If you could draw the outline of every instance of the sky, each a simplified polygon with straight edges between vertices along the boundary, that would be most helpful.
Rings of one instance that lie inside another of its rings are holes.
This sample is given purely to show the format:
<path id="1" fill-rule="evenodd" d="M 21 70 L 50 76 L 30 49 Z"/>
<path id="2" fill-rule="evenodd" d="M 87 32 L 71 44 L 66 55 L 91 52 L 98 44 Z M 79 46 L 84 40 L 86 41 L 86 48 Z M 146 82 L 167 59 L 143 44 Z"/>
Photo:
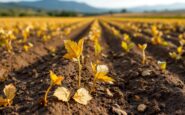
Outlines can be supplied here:
<path id="1" fill-rule="evenodd" d="M 166 4 L 181 3 L 185 3 L 185 0 L 62 0 L 65 1 L 72 1 L 83 2 L 88 4 L 92 6 L 103 8 L 125 8 L 138 6 L 149 5 L 155 5 Z M 0 0 L 0 2 L 4 2 L 17 1 L 37 1 L 35 0 Z"/>

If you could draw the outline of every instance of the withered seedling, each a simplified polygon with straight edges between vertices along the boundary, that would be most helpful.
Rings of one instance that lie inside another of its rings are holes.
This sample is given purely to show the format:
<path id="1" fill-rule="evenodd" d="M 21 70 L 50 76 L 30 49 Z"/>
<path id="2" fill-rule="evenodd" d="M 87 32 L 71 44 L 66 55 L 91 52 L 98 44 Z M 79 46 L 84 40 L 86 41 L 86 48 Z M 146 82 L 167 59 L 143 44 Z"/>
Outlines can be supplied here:
<path id="1" fill-rule="evenodd" d="M 110 83 L 113 84 L 111 83 L 115 82 L 115 80 L 108 76 L 107 75 L 109 71 L 108 67 L 105 65 L 99 65 L 91 63 L 91 65 L 94 77 L 93 84 L 92 89 L 91 87 L 91 92 L 94 92 L 96 88 L 96 82 L 99 81 Z"/>
<path id="2" fill-rule="evenodd" d="M 2 96 L 0 96 L 0 106 L 10 106 L 11 105 L 16 94 L 16 87 L 12 84 L 8 84 L 10 85 L 6 85 L 3 91 L 6 97 L 5 98 Z"/>
<path id="3" fill-rule="evenodd" d="M 164 71 L 166 70 L 167 64 L 165 61 L 159 61 L 157 62 L 161 70 Z"/>
<path id="4" fill-rule="evenodd" d="M 147 44 L 142 44 L 144 45 L 138 44 L 139 49 L 143 50 L 142 51 L 142 64 L 145 64 L 146 62 L 146 56 L 145 51 L 147 47 Z"/>
<path id="5" fill-rule="evenodd" d="M 50 80 L 51 78 L 50 84 L 48 88 L 45 93 L 43 102 L 41 103 L 45 106 L 47 106 L 48 100 L 47 101 L 48 94 L 52 87 L 56 85 L 61 85 L 61 83 L 64 79 L 64 77 L 62 76 L 57 76 L 54 72 L 50 70 Z"/>
<path id="6" fill-rule="evenodd" d="M 83 49 L 84 39 L 81 39 L 77 42 L 79 43 L 73 42 L 75 41 L 68 40 L 64 41 L 64 44 L 67 51 L 67 54 L 64 55 L 64 58 L 69 59 L 75 61 L 79 62 L 78 63 L 79 70 L 78 79 L 78 85 L 80 88 L 81 84 L 81 73 L 82 69 L 81 60 Z"/>

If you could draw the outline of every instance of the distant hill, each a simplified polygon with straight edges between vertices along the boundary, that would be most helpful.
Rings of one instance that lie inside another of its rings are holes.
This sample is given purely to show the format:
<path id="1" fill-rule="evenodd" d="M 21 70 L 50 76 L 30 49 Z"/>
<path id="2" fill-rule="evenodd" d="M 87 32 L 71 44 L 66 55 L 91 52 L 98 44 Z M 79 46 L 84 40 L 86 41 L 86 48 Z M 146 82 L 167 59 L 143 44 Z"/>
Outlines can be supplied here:
<path id="1" fill-rule="evenodd" d="M 146 12 L 155 11 L 162 11 L 169 10 L 167 11 L 180 10 L 185 10 L 185 3 L 173 3 L 175 4 L 163 5 L 158 5 L 146 6 L 132 7 L 127 9 L 128 11 L 135 12 L 143 12 L 148 11 Z"/>
<path id="2" fill-rule="evenodd" d="M 19 2 L 14 2 L 4 3 L 0 3 L 0 8 L 28 8 L 28 7 L 31 8 L 41 9 L 48 10 L 57 10 L 62 11 L 60 10 L 68 11 L 72 11 L 86 13 L 98 13 L 107 11 L 105 9 L 101 9 L 90 6 L 84 3 L 82 3 L 71 1 L 67 1 L 51 0 L 41 0 L 39 1 L 33 1 L 25 2 L 27 1 Z"/>
<path id="3" fill-rule="evenodd" d="M 1 3 L 0 1 L 0 9 L 3 8 L 23 8 L 40 9 L 50 11 L 50 10 L 65 11 L 71 11 L 85 13 L 103 13 L 111 11 L 116 12 L 120 12 L 122 9 L 112 9 L 96 8 L 92 6 L 88 5 L 87 4 L 73 1 L 69 1 L 55 0 L 40 0 L 38 1 L 27 1 L 15 2 Z M 132 12 L 142 12 L 146 11 L 148 12 L 155 11 L 159 11 L 170 10 L 168 11 L 177 10 L 181 10 L 185 9 L 185 3 L 174 3 L 176 4 L 162 5 L 145 6 L 141 6 L 128 8 L 127 7 L 127 11 Z M 122 8 L 124 9 L 126 8 Z"/>

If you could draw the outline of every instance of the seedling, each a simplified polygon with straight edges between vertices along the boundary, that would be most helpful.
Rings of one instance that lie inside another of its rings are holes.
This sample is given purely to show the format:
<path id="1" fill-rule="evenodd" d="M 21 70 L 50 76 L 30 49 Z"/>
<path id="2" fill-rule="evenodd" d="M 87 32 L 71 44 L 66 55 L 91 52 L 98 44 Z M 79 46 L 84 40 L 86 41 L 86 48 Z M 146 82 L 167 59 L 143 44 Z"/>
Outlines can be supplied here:
<path id="1" fill-rule="evenodd" d="M 81 84 L 81 70 L 82 72 L 81 58 L 83 50 L 84 39 L 80 39 L 82 40 L 78 40 L 80 41 L 77 43 L 73 41 L 69 40 L 64 41 L 64 44 L 67 51 L 67 54 L 64 55 L 64 58 L 69 59 L 75 61 L 79 62 L 78 63 L 79 70 L 78 79 L 78 85 L 80 88 Z"/>
<path id="2" fill-rule="evenodd" d="M 12 84 L 8 84 L 10 85 L 6 85 L 3 91 L 6 97 L 5 98 L 1 96 L 0 97 L 0 106 L 10 106 L 11 105 L 14 98 L 16 94 L 16 87 Z"/>
<path id="3" fill-rule="evenodd" d="M 179 46 L 176 50 L 176 52 L 170 52 L 169 54 L 172 59 L 179 60 L 182 58 L 183 51 L 183 47 L 181 46 Z"/>
<path id="4" fill-rule="evenodd" d="M 138 46 L 142 51 L 142 64 L 145 64 L 146 62 L 146 56 L 145 51 L 147 47 L 147 44 L 142 44 L 144 45 L 138 44 Z"/>
<path id="5" fill-rule="evenodd" d="M 122 41 L 121 45 L 124 50 L 126 53 L 130 52 L 130 51 L 135 45 L 135 44 L 131 42 L 129 43 L 128 43 L 124 41 Z"/>
<path id="6" fill-rule="evenodd" d="M 127 34 L 123 34 L 123 37 L 124 41 L 128 42 L 126 43 L 131 42 L 131 39 L 129 35 Z"/>
<path id="7" fill-rule="evenodd" d="M 61 83 L 64 79 L 64 77 L 62 76 L 58 76 L 52 71 L 50 71 L 50 77 L 51 81 L 49 86 L 45 93 L 43 103 L 41 103 L 45 106 L 47 106 L 48 100 L 47 101 L 48 94 L 52 87 L 56 85 L 61 85 Z"/>
<path id="8" fill-rule="evenodd" d="M 166 70 L 167 64 L 165 61 L 159 61 L 157 62 L 160 67 L 162 71 Z"/>
<path id="9" fill-rule="evenodd" d="M 100 53 L 101 53 L 102 49 L 101 45 L 99 43 L 97 39 L 94 43 L 94 44 L 95 53 L 96 59 Z"/>
<path id="10" fill-rule="evenodd" d="M 28 43 L 28 45 L 24 45 L 23 48 L 25 52 L 28 52 L 31 47 L 32 49 L 33 45 L 32 43 Z"/>
<path id="11" fill-rule="evenodd" d="M 115 82 L 115 80 L 108 76 L 107 75 L 109 71 L 108 67 L 105 65 L 99 65 L 91 63 L 92 70 L 94 75 L 93 86 L 91 90 L 91 92 L 94 92 L 96 87 L 96 83 L 97 81 L 101 81 L 105 82 L 113 84 L 111 83 Z"/>

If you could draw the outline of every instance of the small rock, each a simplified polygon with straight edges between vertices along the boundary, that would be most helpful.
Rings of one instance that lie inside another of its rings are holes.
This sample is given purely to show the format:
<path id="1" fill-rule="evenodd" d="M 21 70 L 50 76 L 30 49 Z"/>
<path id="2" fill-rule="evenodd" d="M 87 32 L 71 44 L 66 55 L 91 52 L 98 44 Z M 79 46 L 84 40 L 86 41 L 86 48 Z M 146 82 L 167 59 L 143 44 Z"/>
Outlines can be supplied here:
<path id="1" fill-rule="evenodd" d="M 106 89 L 107 95 L 111 97 L 113 97 L 113 96 L 112 92 L 108 89 Z"/>
<path id="2" fill-rule="evenodd" d="M 112 111 L 118 114 L 119 115 L 127 115 L 127 113 L 125 111 L 115 107 L 112 107 Z"/>
<path id="3" fill-rule="evenodd" d="M 146 77 L 144 76 L 150 76 L 152 71 L 150 70 L 145 70 L 142 72 L 142 76 Z"/>
<path id="4" fill-rule="evenodd" d="M 136 95 L 134 95 L 134 100 L 139 101 L 141 99 L 140 96 Z"/>
<path id="5" fill-rule="evenodd" d="M 107 55 L 103 53 L 102 52 L 102 56 L 105 58 L 109 57 L 107 56 L 109 55 Z"/>
<path id="6" fill-rule="evenodd" d="M 140 112 L 144 112 L 146 110 L 147 106 L 144 104 L 139 104 L 137 108 L 138 111 Z"/>

